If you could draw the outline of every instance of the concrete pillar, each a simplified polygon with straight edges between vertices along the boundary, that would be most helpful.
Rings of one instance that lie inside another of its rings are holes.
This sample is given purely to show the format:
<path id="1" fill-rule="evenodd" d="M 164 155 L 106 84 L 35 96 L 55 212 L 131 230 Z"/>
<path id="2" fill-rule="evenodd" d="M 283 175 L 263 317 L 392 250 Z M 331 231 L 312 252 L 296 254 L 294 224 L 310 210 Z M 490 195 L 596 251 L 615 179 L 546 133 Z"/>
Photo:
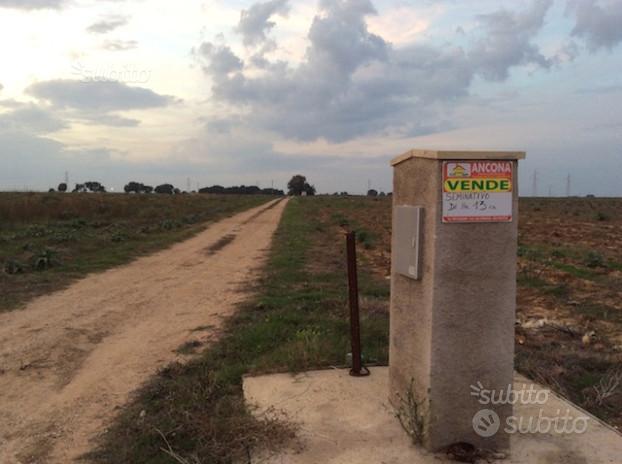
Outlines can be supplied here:
<path id="1" fill-rule="evenodd" d="M 423 426 L 423 445 L 430 450 L 438 450 L 455 443 L 466 442 L 482 448 L 500 450 L 509 449 L 509 436 L 503 431 L 507 417 L 512 414 L 512 404 L 484 405 L 472 394 L 472 385 L 496 392 L 507 392 L 513 378 L 518 206 L 517 163 L 526 156 L 523 152 L 469 152 L 413 150 L 393 160 L 394 172 L 390 344 L 390 401 L 397 408 L 412 386 Z M 499 417 L 500 429 L 491 436 L 474 429 L 473 419 L 482 409 L 491 409 Z"/>

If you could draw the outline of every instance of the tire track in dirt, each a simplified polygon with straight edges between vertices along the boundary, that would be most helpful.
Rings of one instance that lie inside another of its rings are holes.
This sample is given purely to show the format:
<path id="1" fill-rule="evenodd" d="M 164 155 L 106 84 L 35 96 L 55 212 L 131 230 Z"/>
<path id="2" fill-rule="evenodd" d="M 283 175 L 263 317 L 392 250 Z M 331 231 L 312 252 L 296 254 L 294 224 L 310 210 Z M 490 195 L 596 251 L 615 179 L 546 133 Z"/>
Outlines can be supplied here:
<path id="1" fill-rule="evenodd" d="M 252 281 L 260 268 L 287 201 L 275 201 L 214 224 L 197 236 L 163 251 L 137 260 L 125 266 L 87 277 L 63 291 L 34 300 L 23 310 L 0 315 L 0 463 L 5 464 L 46 463 L 70 463 L 89 450 L 93 439 L 107 424 L 133 391 L 165 364 L 185 358 L 174 351 L 183 343 L 195 340 L 206 341 L 247 295 L 243 289 Z"/>

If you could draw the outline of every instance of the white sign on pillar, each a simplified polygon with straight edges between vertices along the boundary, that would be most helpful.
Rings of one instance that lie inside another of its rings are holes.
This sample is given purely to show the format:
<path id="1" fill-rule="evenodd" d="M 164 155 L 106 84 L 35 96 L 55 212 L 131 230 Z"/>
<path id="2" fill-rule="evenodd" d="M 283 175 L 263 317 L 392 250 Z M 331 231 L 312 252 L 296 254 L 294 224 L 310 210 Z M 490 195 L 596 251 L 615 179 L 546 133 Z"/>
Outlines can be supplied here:
<path id="1" fill-rule="evenodd" d="M 443 175 L 442 190 L 442 201 L 443 205 L 442 222 L 447 223 L 512 222 L 513 161 L 481 160 L 483 161 L 445 161 L 442 165 Z"/>

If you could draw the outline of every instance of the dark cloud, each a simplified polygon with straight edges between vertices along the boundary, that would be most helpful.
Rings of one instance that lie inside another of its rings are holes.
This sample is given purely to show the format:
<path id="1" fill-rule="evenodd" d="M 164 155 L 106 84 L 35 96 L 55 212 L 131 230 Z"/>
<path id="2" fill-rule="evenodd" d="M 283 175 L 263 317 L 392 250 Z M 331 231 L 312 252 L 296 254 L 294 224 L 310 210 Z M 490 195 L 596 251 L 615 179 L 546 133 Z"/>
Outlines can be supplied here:
<path id="1" fill-rule="evenodd" d="M 242 10 L 239 24 L 237 30 L 242 34 L 243 38 L 244 44 L 248 46 L 254 45 L 265 41 L 267 33 L 275 26 L 275 22 L 269 20 L 275 14 L 286 15 L 289 10 L 288 0 L 272 0 L 266 2 L 253 4 L 248 10 Z"/>
<path id="2" fill-rule="evenodd" d="M 122 111 L 147 109 L 163 107 L 175 103 L 174 98 L 157 94 L 151 90 L 137 87 L 131 87 L 119 82 L 109 81 L 97 81 L 89 82 L 66 80 L 56 80 L 35 83 L 25 91 L 39 100 L 36 104 L 27 104 L 13 100 L 0 100 L 0 107 L 8 108 L 13 111 L 0 113 L 0 130 L 24 133 L 32 135 L 47 134 L 67 127 L 73 122 L 114 127 L 135 127 L 141 124 L 139 120 L 116 114 Z"/>
<path id="3" fill-rule="evenodd" d="M 534 37 L 543 26 L 545 16 L 552 4 L 553 0 L 536 0 L 527 11 L 519 12 L 514 12 L 502 10 L 486 15 L 479 15 L 477 19 L 485 34 L 483 38 L 477 41 L 469 53 L 469 57 L 473 65 L 482 76 L 491 80 L 505 80 L 508 76 L 510 67 L 521 65 L 532 64 L 546 68 L 551 66 L 551 61 L 542 55 L 539 49 L 532 41 Z"/>
<path id="4" fill-rule="evenodd" d="M 572 31 L 572 35 L 584 39 L 590 51 L 595 51 L 601 48 L 611 49 L 622 42 L 622 1 L 618 0 L 572 0 L 568 2 L 568 10 L 575 14 L 576 22 Z"/>
<path id="5" fill-rule="evenodd" d="M 266 63 L 267 73 L 261 77 L 249 79 L 241 72 L 245 65 L 227 46 L 204 43 L 199 49 L 198 56 L 204 60 L 204 70 L 214 78 L 213 92 L 216 97 L 234 104 L 247 105 L 252 108 L 252 125 L 276 131 L 288 137 L 309 140 L 324 136 L 332 140 L 345 140 L 353 135 L 365 132 L 366 119 L 366 97 L 362 89 L 353 84 L 353 74 L 359 69 L 375 61 L 387 61 L 388 48 L 383 39 L 369 32 L 365 23 L 365 16 L 375 12 L 369 1 L 340 0 L 320 2 L 322 11 L 314 20 L 309 35 L 310 44 L 305 61 L 299 68 L 292 69 L 284 62 Z M 381 109 L 383 113 L 389 113 L 388 109 Z"/>
<path id="6" fill-rule="evenodd" d="M 45 100 L 58 108 L 69 108 L 86 111 L 97 111 L 104 112 L 164 107 L 174 103 L 175 98 L 158 94 L 149 89 L 129 86 L 123 83 L 115 81 L 100 81 L 52 80 L 33 84 L 25 92 L 41 100 Z"/>
<path id="7" fill-rule="evenodd" d="M 226 77 L 229 73 L 243 70 L 244 64 L 241 59 L 234 54 L 229 46 L 223 45 L 218 45 L 206 42 L 193 52 L 204 62 L 204 71 L 219 78 Z"/>
<path id="8" fill-rule="evenodd" d="M 28 105 L 21 105 L 11 112 L 0 114 L 0 131 L 5 132 L 23 132 L 35 134 L 45 134 L 58 131 L 64 128 L 68 127 L 67 123 L 48 110 L 30 104 Z"/>
<path id="9" fill-rule="evenodd" d="M 488 80 L 505 80 L 513 67 L 530 64 L 548 68 L 553 64 L 553 60 L 544 57 L 532 40 L 542 26 L 552 0 L 535 0 L 527 10 L 518 12 L 502 10 L 478 17 L 480 36 L 474 40 L 469 50 L 450 45 L 438 46 L 419 44 L 396 48 L 367 29 L 366 17 L 377 13 L 370 0 L 320 0 L 320 10 L 314 19 L 308 35 L 309 45 L 303 62 L 295 68 L 282 61 L 269 61 L 262 52 L 252 56 L 246 64 L 227 45 L 204 42 L 197 53 L 205 71 L 213 80 L 213 97 L 236 108 L 244 108 L 243 123 L 250 127 L 273 131 L 287 138 L 306 141 L 324 138 L 333 142 L 341 142 L 365 135 L 389 130 L 402 135 L 425 134 L 451 126 L 443 116 L 457 99 L 467 96 L 473 78 L 478 74 Z M 248 65 L 261 68 L 263 72 L 252 77 L 245 73 Z"/>
<path id="10" fill-rule="evenodd" d="M 96 22 L 87 28 L 87 31 L 91 33 L 101 34 L 105 34 L 125 25 L 128 23 L 128 18 L 119 16 L 117 17 L 110 17 Z"/>

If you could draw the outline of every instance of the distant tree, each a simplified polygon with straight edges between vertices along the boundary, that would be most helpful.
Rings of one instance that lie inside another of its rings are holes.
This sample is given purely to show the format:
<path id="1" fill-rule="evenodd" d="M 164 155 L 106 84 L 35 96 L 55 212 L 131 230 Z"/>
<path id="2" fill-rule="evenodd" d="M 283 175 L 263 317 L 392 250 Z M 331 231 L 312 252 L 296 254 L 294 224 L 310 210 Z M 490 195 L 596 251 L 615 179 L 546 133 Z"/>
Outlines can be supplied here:
<path id="1" fill-rule="evenodd" d="M 76 184 L 76 185 L 73 191 L 75 193 L 96 192 L 100 193 L 105 193 L 106 191 L 105 187 L 99 182 L 90 181 L 83 184 Z"/>
<path id="2" fill-rule="evenodd" d="M 295 196 L 299 196 L 303 194 L 303 191 L 307 195 L 315 195 L 316 191 L 315 187 L 309 184 L 305 176 L 301 175 L 294 175 L 288 183 L 288 195 Z"/>
<path id="3" fill-rule="evenodd" d="M 342 196 L 347 196 L 349 195 L 347 191 L 344 191 L 339 194 Z"/>
<path id="4" fill-rule="evenodd" d="M 50 188 L 48 191 L 48 193 L 54 193 L 55 191 L 55 189 L 54 188 Z"/>
<path id="5" fill-rule="evenodd" d="M 181 194 L 181 190 L 178 188 L 174 188 L 174 191 L 173 191 L 175 195 L 177 195 Z"/>
<path id="6" fill-rule="evenodd" d="M 106 188 L 99 182 L 91 181 L 85 183 L 86 187 L 92 192 L 97 193 L 106 193 Z"/>
<path id="7" fill-rule="evenodd" d="M 225 187 L 218 185 L 213 185 L 215 186 L 201 188 L 198 193 L 205 194 L 227 194 L 250 195 L 259 195 L 257 194 L 267 195 L 284 196 L 284 191 L 271 188 L 260 189 L 258 186 L 241 186 Z"/>
<path id="8" fill-rule="evenodd" d="M 279 196 L 283 196 L 284 194 L 285 193 L 281 190 L 276 189 L 272 188 L 266 188 L 261 191 L 261 194 Z"/>
<path id="9" fill-rule="evenodd" d="M 378 192 L 374 189 L 369 189 L 367 193 L 367 196 L 376 197 L 378 196 Z"/>
<path id="10" fill-rule="evenodd" d="M 384 197 L 386 196 L 385 192 L 381 191 L 379 194 L 380 197 Z"/>
<path id="11" fill-rule="evenodd" d="M 316 193 L 316 189 L 314 186 L 307 183 L 305 183 L 304 188 L 304 190 L 303 190 L 307 196 L 314 196 Z"/>
<path id="12" fill-rule="evenodd" d="M 132 181 L 130 182 L 124 186 L 124 192 L 129 194 L 130 193 L 139 193 L 141 185 L 141 184 L 137 182 Z"/>
<path id="13" fill-rule="evenodd" d="M 60 183 L 58 186 L 57 190 L 60 192 L 66 192 L 68 188 L 68 185 L 65 183 Z"/>
<path id="14" fill-rule="evenodd" d="M 166 194 L 170 195 L 174 194 L 175 190 L 174 186 L 170 184 L 164 184 L 157 186 L 155 189 L 155 193 L 160 194 Z"/>
<path id="15" fill-rule="evenodd" d="M 225 193 L 225 187 L 219 185 L 215 185 L 211 187 L 206 187 L 199 189 L 199 193 L 206 194 L 210 194 L 208 193 L 215 194 L 221 194 Z"/>
<path id="16" fill-rule="evenodd" d="M 307 180 L 305 176 L 301 175 L 296 175 L 291 178 L 287 185 L 288 189 L 288 195 L 296 196 L 300 196 L 305 189 L 305 185 L 307 185 Z"/>

